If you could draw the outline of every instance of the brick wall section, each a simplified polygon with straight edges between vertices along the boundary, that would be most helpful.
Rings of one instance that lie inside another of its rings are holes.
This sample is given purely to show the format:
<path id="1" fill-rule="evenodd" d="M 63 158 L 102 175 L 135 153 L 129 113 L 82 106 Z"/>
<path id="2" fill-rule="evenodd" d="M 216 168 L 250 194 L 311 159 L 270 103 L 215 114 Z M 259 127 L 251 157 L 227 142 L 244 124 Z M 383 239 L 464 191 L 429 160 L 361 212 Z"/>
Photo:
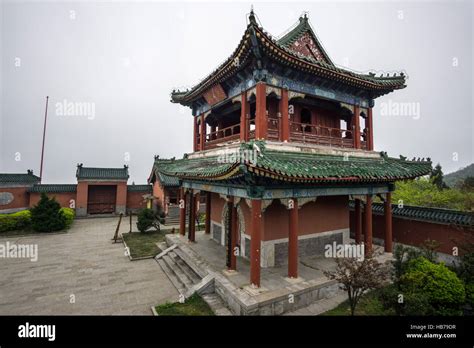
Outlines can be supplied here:
<path id="1" fill-rule="evenodd" d="M 474 230 L 453 225 L 433 223 L 426 221 L 420 221 L 403 218 L 393 217 L 392 224 L 393 241 L 400 243 L 414 246 L 418 246 L 428 239 L 435 240 L 441 243 L 439 251 L 451 255 L 454 247 L 458 246 L 460 256 L 463 250 L 460 247 L 468 241 L 474 242 Z M 373 215 L 373 234 L 374 238 L 384 239 L 385 228 L 384 215 Z M 351 235 L 354 230 L 354 212 L 350 211 L 350 223 Z"/>
<path id="2" fill-rule="evenodd" d="M 130 190 L 127 194 L 127 211 L 131 210 L 133 211 L 137 211 L 141 209 L 146 208 L 146 202 L 143 197 L 146 193 L 147 192 L 130 192 Z"/>
<path id="3" fill-rule="evenodd" d="M 307 203 L 300 208 L 298 212 L 299 216 L 299 228 L 298 235 L 303 235 L 349 228 L 349 219 L 348 196 L 328 196 L 326 197 L 318 197 L 317 201 Z M 264 214 L 264 233 L 263 240 L 268 240 L 279 239 L 288 237 L 289 220 L 289 211 L 281 203 L 274 201 L 266 210 Z"/>
<path id="4" fill-rule="evenodd" d="M 26 208 L 29 206 L 29 195 L 27 191 L 29 187 L 27 186 L 22 187 L 14 187 L 8 188 L 0 187 L 0 192 L 5 192 L 13 194 L 13 201 L 8 204 L 4 205 L 0 205 L 0 212 L 3 210 L 17 209 Z"/>
<path id="5" fill-rule="evenodd" d="M 56 201 L 62 206 L 60 207 L 71 207 L 71 201 L 74 201 L 76 205 L 76 192 L 65 192 L 63 193 L 47 193 L 47 196 L 51 198 L 55 197 Z M 41 197 L 41 193 L 35 192 L 31 192 L 29 198 L 29 207 L 32 207 L 38 203 Z"/>

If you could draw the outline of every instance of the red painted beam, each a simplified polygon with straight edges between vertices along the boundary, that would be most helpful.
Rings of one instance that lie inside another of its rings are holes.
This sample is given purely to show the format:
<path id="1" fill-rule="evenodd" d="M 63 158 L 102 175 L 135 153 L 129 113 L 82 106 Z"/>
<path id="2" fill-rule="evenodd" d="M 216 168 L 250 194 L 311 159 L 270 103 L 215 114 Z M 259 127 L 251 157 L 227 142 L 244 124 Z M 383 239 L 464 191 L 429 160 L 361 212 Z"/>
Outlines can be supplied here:
<path id="1" fill-rule="evenodd" d="M 365 217 L 365 229 L 364 233 L 365 247 L 365 252 L 366 254 L 371 252 L 372 250 L 372 198 L 371 194 L 366 196 Z"/>
<path id="2" fill-rule="evenodd" d="M 256 86 L 256 114 L 255 121 L 256 125 L 255 134 L 256 139 L 267 139 L 267 130 L 268 126 L 266 108 L 266 86 L 265 82 L 258 82 Z"/>
<path id="3" fill-rule="evenodd" d="M 206 195 L 206 213 L 205 228 L 205 232 L 206 234 L 210 234 L 210 230 L 211 212 L 211 192 L 207 192 Z"/>
<path id="4" fill-rule="evenodd" d="M 186 195 L 184 192 L 184 188 L 180 187 L 180 200 L 179 204 L 180 212 L 180 234 L 184 236 L 185 235 L 186 225 L 185 227 L 186 221 Z"/>
<path id="5" fill-rule="evenodd" d="M 361 210 L 361 202 L 359 199 L 355 199 L 355 209 L 354 213 L 355 221 L 355 240 L 356 244 L 360 244 L 362 240 L 362 229 Z"/>
<path id="6" fill-rule="evenodd" d="M 280 130 L 281 128 L 280 137 L 280 141 L 289 141 L 290 132 L 289 117 L 289 113 L 288 115 L 289 110 L 288 91 L 287 89 L 283 88 L 282 87 L 281 92 L 280 109 L 281 119 L 280 121 L 281 125 Z"/>

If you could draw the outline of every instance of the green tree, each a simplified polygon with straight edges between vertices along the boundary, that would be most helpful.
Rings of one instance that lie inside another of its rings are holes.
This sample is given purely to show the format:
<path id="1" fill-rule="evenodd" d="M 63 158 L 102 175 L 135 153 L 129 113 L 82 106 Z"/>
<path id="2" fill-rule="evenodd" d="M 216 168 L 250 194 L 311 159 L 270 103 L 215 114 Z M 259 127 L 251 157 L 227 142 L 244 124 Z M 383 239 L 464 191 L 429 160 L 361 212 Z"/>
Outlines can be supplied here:
<path id="1" fill-rule="evenodd" d="M 471 211 L 474 206 L 474 191 L 462 190 L 456 188 L 440 190 L 438 188 L 431 180 L 425 177 L 412 180 L 400 181 L 396 183 L 396 189 L 393 193 L 393 202 L 399 204 L 420 206 L 452 209 L 466 211 Z"/>
<path id="2" fill-rule="evenodd" d="M 376 260 L 374 252 L 366 255 L 362 261 L 357 258 L 337 258 L 336 261 L 337 266 L 335 271 L 324 271 L 325 276 L 336 281 L 341 284 L 341 289 L 347 292 L 352 315 L 354 315 L 356 307 L 360 300 L 363 294 L 369 290 L 381 287 L 387 278 L 388 271 L 385 266 Z"/>
<path id="3" fill-rule="evenodd" d="M 147 231 L 153 227 L 158 231 L 160 231 L 160 224 L 164 224 L 165 220 L 164 218 L 165 216 L 159 205 L 156 212 L 151 209 L 146 208 L 141 210 L 138 214 L 137 223 L 137 227 L 139 231 L 143 233 Z"/>
<path id="4" fill-rule="evenodd" d="M 430 174 L 430 179 L 436 187 L 440 190 L 444 189 L 449 187 L 444 183 L 444 174 L 443 174 L 441 165 L 438 163 L 433 169 Z"/>
<path id="5" fill-rule="evenodd" d="M 42 232 L 49 232 L 63 230 L 66 226 L 66 218 L 59 204 L 54 197 L 50 199 L 45 193 L 42 193 L 40 200 L 36 206 L 31 209 L 31 220 L 32 226 L 35 231 Z"/>

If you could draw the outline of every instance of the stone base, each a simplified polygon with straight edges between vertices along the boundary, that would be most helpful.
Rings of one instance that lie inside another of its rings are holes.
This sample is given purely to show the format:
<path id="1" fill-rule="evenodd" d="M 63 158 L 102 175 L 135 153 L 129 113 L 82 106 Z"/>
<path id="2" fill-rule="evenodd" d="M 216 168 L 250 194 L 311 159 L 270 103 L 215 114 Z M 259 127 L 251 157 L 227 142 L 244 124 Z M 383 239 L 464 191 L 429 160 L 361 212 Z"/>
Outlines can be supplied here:
<path id="1" fill-rule="evenodd" d="M 335 280 L 319 279 L 305 280 L 301 278 L 289 279 L 282 278 L 282 286 L 274 290 L 269 290 L 262 287 L 258 288 L 247 285 L 242 288 L 237 287 L 231 280 L 232 276 L 227 275 L 222 271 L 216 271 L 199 255 L 192 249 L 192 245 L 185 243 L 183 239 L 175 235 L 167 234 L 166 241 L 169 246 L 177 244 L 183 259 L 199 276 L 212 275 L 214 279 L 214 286 L 215 292 L 224 302 L 234 315 L 280 315 L 306 306 L 319 300 L 329 298 L 334 296 L 341 292 L 337 283 Z M 235 275 L 240 272 L 232 272 Z"/>

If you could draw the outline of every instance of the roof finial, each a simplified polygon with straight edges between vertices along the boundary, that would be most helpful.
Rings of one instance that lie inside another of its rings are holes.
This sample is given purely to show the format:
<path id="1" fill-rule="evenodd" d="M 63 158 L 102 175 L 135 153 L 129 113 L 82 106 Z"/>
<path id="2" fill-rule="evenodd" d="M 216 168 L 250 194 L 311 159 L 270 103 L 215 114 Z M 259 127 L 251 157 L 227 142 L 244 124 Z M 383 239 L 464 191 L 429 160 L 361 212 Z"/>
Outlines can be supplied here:
<path id="1" fill-rule="evenodd" d="M 253 3 L 251 6 L 251 10 L 249 16 L 249 20 L 251 24 L 257 24 L 254 12 L 253 5 Z"/>
<path id="2" fill-rule="evenodd" d="M 300 17 L 300 19 L 299 17 L 300 22 L 307 22 L 308 20 L 308 12 L 306 11 L 304 11 Z"/>

